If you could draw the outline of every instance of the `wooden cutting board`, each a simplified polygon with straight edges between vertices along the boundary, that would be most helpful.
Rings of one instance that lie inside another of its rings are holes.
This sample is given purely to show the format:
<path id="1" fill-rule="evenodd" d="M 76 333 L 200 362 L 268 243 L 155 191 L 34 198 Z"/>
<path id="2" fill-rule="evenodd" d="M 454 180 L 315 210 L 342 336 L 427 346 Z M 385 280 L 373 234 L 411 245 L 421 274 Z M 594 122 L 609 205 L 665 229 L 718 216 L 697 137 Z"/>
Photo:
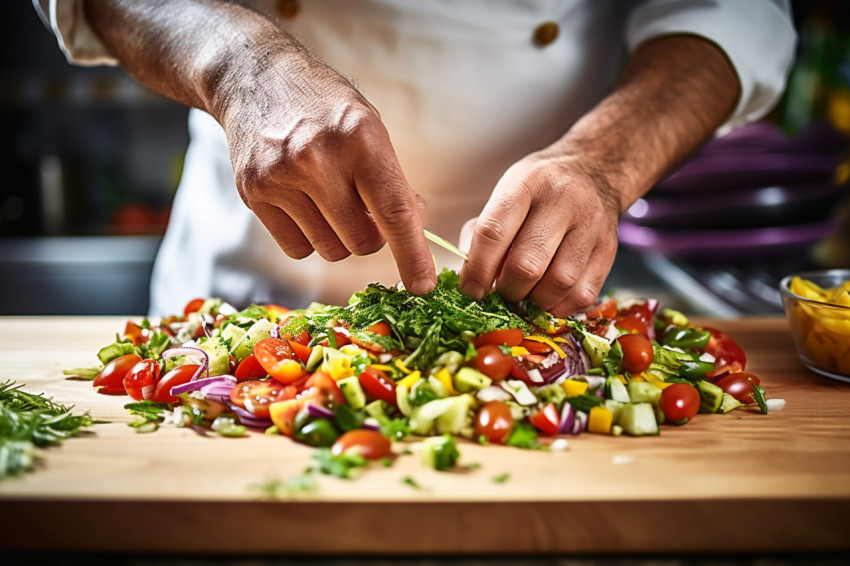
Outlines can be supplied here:
<path id="1" fill-rule="evenodd" d="M 440 473 L 422 466 L 414 455 L 400 455 L 391 468 L 375 464 L 354 481 L 321 476 L 314 491 L 264 500 L 261 486 L 301 474 L 314 451 L 282 437 L 253 433 L 244 438 L 203 437 L 188 429 L 162 428 L 153 434 L 138 434 L 125 424 L 131 419 L 122 408 L 129 398 L 98 395 L 87 382 L 64 380 L 61 369 L 94 365 L 96 351 L 123 328 L 124 318 L 0 317 L 0 380 L 16 379 L 33 392 L 44 392 L 110 423 L 96 425 L 88 435 L 39 452 L 37 471 L 0 482 L 0 548 L 43 551 L 284 553 L 293 554 L 385 554 L 701 552 L 833 551 L 850 549 L 850 386 L 813 374 L 798 361 L 784 318 L 702 321 L 725 330 L 743 346 L 749 357 L 748 369 L 760 376 L 770 398 L 785 398 L 787 407 L 769 415 L 742 409 L 727 415 L 700 415 L 685 427 L 664 426 L 660 436 L 651 438 L 612 437 L 589 434 L 569 438 L 565 452 L 531 451 L 461 442 L 461 469 Z"/>

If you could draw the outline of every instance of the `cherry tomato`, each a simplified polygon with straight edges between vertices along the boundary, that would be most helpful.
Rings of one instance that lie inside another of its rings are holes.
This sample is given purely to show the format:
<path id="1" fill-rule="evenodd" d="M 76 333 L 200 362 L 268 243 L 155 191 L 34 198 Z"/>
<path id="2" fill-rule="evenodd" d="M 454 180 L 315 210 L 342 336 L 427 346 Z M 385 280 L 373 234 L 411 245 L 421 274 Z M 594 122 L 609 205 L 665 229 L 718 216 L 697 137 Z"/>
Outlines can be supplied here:
<path id="1" fill-rule="evenodd" d="M 596 304 L 586 315 L 587 319 L 591 319 L 601 317 L 609 319 L 614 319 L 617 315 L 617 301 L 613 298 L 609 298 Z"/>
<path id="2" fill-rule="evenodd" d="M 484 333 L 478 336 L 474 341 L 474 345 L 478 348 L 485 345 L 493 345 L 519 346 L 523 338 L 523 333 L 522 329 L 512 328 L 510 329 L 499 329 Z"/>
<path id="3" fill-rule="evenodd" d="M 513 363 L 510 356 L 502 352 L 498 345 L 486 344 L 477 348 L 476 366 L 479 371 L 495 381 L 500 381 L 505 379 L 510 373 Z"/>
<path id="4" fill-rule="evenodd" d="M 294 340 L 287 340 L 294 353 L 299 360 L 305 364 L 307 363 L 312 353 L 313 349 Z"/>
<path id="5" fill-rule="evenodd" d="M 274 380 L 267 380 L 263 381 L 254 379 L 238 383 L 231 392 L 230 399 L 233 404 L 243 408 L 259 418 L 269 418 L 269 406 L 275 402 L 293 398 L 297 392 L 297 387 L 288 387 Z"/>
<path id="6" fill-rule="evenodd" d="M 195 298 L 187 303 L 184 309 L 184 319 L 188 317 L 190 313 L 197 312 L 204 305 L 205 300 L 201 298 Z"/>
<path id="7" fill-rule="evenodd" d="M 350 337 L 338 331 L 334 331 L 334 334 L 337 347 L 338 348 L 351 343 Z M 324 346 L 329 346 L 329 341 L 326 339 L 319 343 Z"/>
<path id="8" fill-rule="evenodd" d="M 260 364 L 270 376 L 286 384 L 294 383 L 308 374 L 299 361 L 288 341 L 277 338 L 266 338 L 255 345 L 253 352 Z"/>
<path id="9" fill-rule="evenodd" d="M 365 429 L 357 429 L 345 433 L 336 440 L 331 448 L 331 453 L 338 456 L 352 449 L 356 449 L 359 455 L 366 459 L 375 460 L 389 456 L 391 453 L 391 444 L 390 440 L 378 431 Z"/>
<path id="10" fill-rule="evenodd" d="M 653 314 L 648 302 L 644 300 L 645 301 L 635 302 L 628 306 L 622 309 L 619 309 L 616 317 L 620 319 L 633 316 L 644 322 L 644 324 L 648 326 L 653 323 Z"/>
<path id="11" fill-rule="evenodd" d="M 152 399 L 155 392 L 155 388 L 160 376 L 160 367 L 156 360 L 150 359 L 146 359 L 138 362 L 133 366 L 125 376 L 123 380 L 124 388 L 133 399 L 139 401 Z"/>
<path id="12" fill-rule="evenodd" d="M 169 403 L 173 404 L 179 401 L 177 397 L 171 394 L 172 387 L 184 384 L 190 381 L 197 371 L 200 366 L 195 364 L 186 364 L 174 368 L 162 376 L 162 377 L 156 384 L 154 393 L 150 400 L 158 402 Z"/>
<path id="13" fill-rule="evenodd" d="M 361 373 L 358 378 L 360 383 L 365 391 L 373 397 L 384 401 L 395 406 L 396 402 L 395 383 L 381 370 L 368 366 Z"/>
<path id="14" fill-rule="evenodd" d="M 529 421 L 545 435 L 550 436 L 557 434 L 560 422 L 560 416 L 554 404 L 550 402 L 539 411 L 533 414 L 529 417 Z"/>
<path id="15" fill-rule="evenodd" d="M 552 351 L 552 348 L 548 345 L 540 341 L 534 340 L 523 339 L 520 344 L 520 346 L 525 348 L 529 353 L 534 354 L 547 354 Z"/>
<path id="16" fill-rule="evenodd" d="M 642 335 L 647 338 L 649 337 L 649 332 L 647 323 L 643 319 L 636 315 L 628 315 L 617 320 L 615 324 L 617 327 L 630 333 Z"/>
<path id="17" fill-rule="evenodd" d="M 329 374 L 319 371 L 317 371 L 308 378 L 304 384 L 303 389 L 298 396 L 299 398 L 316 402 L 322 405 L 339 405 L 343 403 L 345 398 L 337 382 Z"/>
<path id="18" fill-rule="evenodd" d="M 744 351 L 733 339 L 723 332 L 717 329 L 703 326 L 703 330 L 709 331 L 711 334 L 709 341 L 705 348 L 705 352 L 710 354 L 715 357 L 715 363 L 716 367 L 729 366 L 734 371 L 742 372 L 746 366 L 746 356 Z"/>
<path id="19" fill-rule="evenodd" d="M 98 393 L 113 395 L 122 395 L 127 393 L 123 383 L 124 378 L 132 367 L 143 359 L 135 354 L 128 354 L 111 360 L 96 377 L 93 382 L 93 386 L 97 389 Z"/>
<path id="20" fill-rule="evenodd" d="M 238 364 L 235 370 L 234 375 L 239 382 L 251 379 L 255 379 L 264 377 L 268 375 L 266 371 L 259 362 L 254 354 L 250 354 Z"/>
<path id="21" fill-rule="evenodd" d="M 716 381 L 715 384 L 721 388 L 724 392 L 729 394 L 741 403 L 750 404 L 754 403 L 753 390 L 753 385 L 760 385 L 760 379 L 753 374 L 745 372 L 736 372 L 728 375 Z"/>
<path id="22" fill-rule="evenodd" d="M 389 324 L 385 321 L 380 321 L 367 328 L 367 331 L 385 337 L 390 336 L 391 332 L 391 328 Z"/>
<path id="23" fill-rule="evenodd" d="M 622 361 L 623 369 L 631 373 L 639 373 L 647 370 L 653 361 L 654 357 L 652 344 L 648 338 L 639 334 L 626 334 L 618 337 L 617 340 L 623 351 L 623 359 Z"/>
<path id="24" fill-rule="evenodd" d="M 673 424 L 684 424 L 689 421 L 697 414 L 700 404 L 700 396 L 695 387 L 685 383 L 675 383 L 663 389 L 660 399 L 660 405 L 666 419 Z"/>
<path id="25" fill-rule="evenodd" d="M 283 337 L 288 340 L 295 342 L 303 346 L 307 346 L 311 339 L 310 334 L 305 330 L 300 333 L 296 336 L 292 336 L 290 333 L 286 333 Z"/>
<path id="26" fill-rule="evenodd" d="M 478 412 L 475 419 L 475 426 L 474 433 L 476 438 L 483 436 L 487 438 L 491 443 L 503 443 L 505 439 L 509 436 L 514 424 L 514 420 L 509 406 L 503 401 L 493 400 L 484 404 Z"/>
<path id="27" fill-rule="evenodd" d="M 266 408 L 267 415 L 278 429 L 281 434 L 292 437 L 294 433 L 294 422 L 296 417 L 305 405 L 305 400 L 298 398 L 294 398 L 272 403 L 269 407 Z"/>

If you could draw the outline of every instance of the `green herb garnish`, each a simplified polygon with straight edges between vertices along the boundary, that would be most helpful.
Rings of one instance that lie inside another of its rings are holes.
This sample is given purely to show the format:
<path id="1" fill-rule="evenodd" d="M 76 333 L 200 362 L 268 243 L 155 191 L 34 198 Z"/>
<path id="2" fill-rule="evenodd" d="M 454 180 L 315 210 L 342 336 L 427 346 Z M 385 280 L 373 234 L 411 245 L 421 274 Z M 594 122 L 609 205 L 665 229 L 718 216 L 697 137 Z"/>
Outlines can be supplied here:
<path id="1" fill-rule="evenodd" d="M 764 387 L 760 385 L 753 385 L 753 397 L 756 403 L 763 414 L 768 414 L 768 409 L 766 404 L 765 391 Z"/>

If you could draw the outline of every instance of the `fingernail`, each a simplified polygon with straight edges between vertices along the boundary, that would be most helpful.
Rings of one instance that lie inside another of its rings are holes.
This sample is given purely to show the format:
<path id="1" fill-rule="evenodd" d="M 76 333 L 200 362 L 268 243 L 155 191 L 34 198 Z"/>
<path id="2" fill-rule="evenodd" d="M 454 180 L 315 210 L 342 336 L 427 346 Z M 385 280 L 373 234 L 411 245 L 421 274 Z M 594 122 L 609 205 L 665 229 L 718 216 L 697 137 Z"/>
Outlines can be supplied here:
<path id="1" fill-rule="evenodd" d="M 461 292 L 477 300 L 479 300 L 484 296 L 484 292 L 483 288 L 476 284 L 471 282 L 466 282 L 462 281 L 459 285 Z"/>
<path id="2" fill-rule="evenodd" d="M 419 295 L 425 294 L 430 292 L 434 289 L 436 285 L 436 281 L 431 280 L 431 278 L 423 278 L 412 281 L 408 289 L 412 294 Z"/>

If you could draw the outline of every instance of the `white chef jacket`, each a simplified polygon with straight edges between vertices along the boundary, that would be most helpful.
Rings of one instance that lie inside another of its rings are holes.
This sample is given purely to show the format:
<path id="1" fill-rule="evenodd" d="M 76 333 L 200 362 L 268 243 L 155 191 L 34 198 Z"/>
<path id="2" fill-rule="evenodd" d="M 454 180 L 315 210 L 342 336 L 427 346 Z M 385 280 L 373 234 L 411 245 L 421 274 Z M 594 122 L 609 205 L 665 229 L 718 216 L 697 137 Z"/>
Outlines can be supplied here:
<path id="1" fill-rule="evenodd" d="M 610 90 L 626 51 L 660 35 L 683 33 L 703 36 L 724 49 L 741 82 L 741 97 L 726 127 L 761 118 L 775 104 L 782 92 L 796 44 L 788 0 L 656 0 L 642 1 L 592 0 L 301 0 L 297 16 L 276 21 L 320 58 L 353 81 L 380 112 L 410 185 L 427 201 L 423 224 L 449 239 L 456 239 L 463 223 L 480 212 L 500 176 L 516 160 L 555 141 Z M 252 302 L 275 302 L 297 307 L 312 300 L 339 303 L 371 281 L 394 284 L 399 275 L 387 246 L 377 254 L 330 263 L 315 254 L 301 261 L 288 258 L 242 202 L 236 190 L 224 132 L 211 116 L 194 109 L 189 118 L 190 142 L 169 225 L 155 263 L 151 289 L 151 315 L 178 313 L 187 301 L 197 296 L 220 296 L 238 306 Z M 69 60 L 83 64 L 116 63 L 85 22 L 80 0 L 40 0 Z M 540 46 L 532 40 L 536 29 L 543 22 L 557 22 L 559 33 L 553 42 Z M 275 0 L 257 0 L 253 6 L 277 19 Z M 441 250 L 433 250 L 438 265 L 459 268 L 455 259 Z"/>

